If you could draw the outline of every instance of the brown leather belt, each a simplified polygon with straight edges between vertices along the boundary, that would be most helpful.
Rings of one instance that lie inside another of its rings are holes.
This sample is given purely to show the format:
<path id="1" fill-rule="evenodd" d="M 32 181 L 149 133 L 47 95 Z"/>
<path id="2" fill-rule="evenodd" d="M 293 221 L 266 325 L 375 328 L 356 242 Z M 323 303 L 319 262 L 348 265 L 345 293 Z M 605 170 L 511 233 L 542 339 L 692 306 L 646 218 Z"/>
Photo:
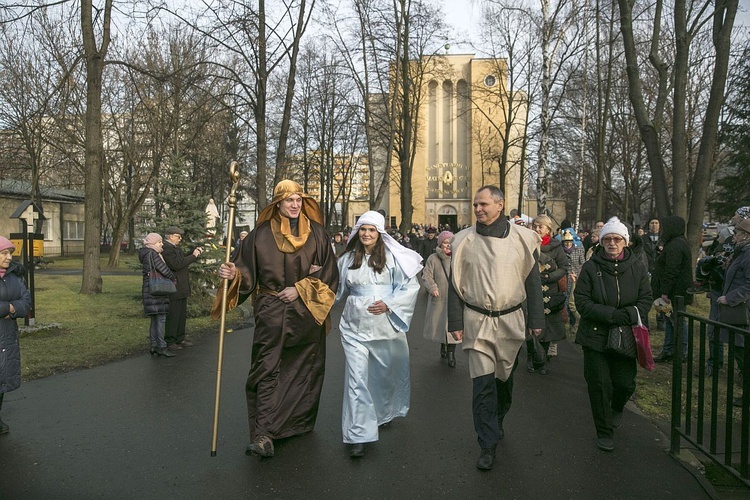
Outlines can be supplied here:
<path id="1" fill-rule="evenodd" d="M 497 317 L 508 314 L 522 308 L 522 303 L 507 309 L 498 311 L 494 311 L 481 308 L 465 302 L 466 307 L 470 309 L 490 317 Z"/>

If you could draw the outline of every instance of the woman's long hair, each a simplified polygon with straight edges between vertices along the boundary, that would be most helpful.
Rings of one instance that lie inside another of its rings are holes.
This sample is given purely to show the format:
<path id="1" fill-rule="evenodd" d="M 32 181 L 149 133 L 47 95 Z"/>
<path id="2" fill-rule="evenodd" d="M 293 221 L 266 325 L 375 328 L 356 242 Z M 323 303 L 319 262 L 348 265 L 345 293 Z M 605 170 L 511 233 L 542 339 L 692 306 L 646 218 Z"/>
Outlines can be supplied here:
<path id="1" fill-rule="evenodd" d="M 386 263 L 386 249 L 382 235 L 379 234 L 371 255 L 369 261 L 369 266 L 373 268 L 377 273 L 381 273 L 385 267 Z M 360 269 L 365 253 L 365 246 L 361 243 L 358 232 L 355 237 L 351 238 L 346 247 L 346 252 L 352 251 L 354 254 L 354 259 L 349 269 Z"/>

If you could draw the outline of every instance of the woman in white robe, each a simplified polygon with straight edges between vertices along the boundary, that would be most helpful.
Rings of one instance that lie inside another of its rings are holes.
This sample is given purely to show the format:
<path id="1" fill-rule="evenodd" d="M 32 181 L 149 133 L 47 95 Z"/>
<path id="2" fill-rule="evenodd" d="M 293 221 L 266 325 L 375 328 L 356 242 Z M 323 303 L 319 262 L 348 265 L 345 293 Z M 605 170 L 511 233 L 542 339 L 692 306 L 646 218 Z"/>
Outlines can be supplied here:
<path id="1" fill-rule="evenodd" d="M 351 234 L 346 252 L 339 260 L 340 284 L 337 294 L 337 301 L 348 295 L 339 326 L 346 361 L 342 421 L 343 442 L 351 445 L 350 454 L 355 458 L 364 456 L 364 443 L 378 441 L 378 427 L 397 417 L 407 416 L 410 400 L 409 351 L 406 335 L 411 321 L 420 285 L 416 276 L 421 269 L 419 254 L 400 245 L 384 231 L 384 217 L 376 212 L 367 212 L 360 217 Z"/>

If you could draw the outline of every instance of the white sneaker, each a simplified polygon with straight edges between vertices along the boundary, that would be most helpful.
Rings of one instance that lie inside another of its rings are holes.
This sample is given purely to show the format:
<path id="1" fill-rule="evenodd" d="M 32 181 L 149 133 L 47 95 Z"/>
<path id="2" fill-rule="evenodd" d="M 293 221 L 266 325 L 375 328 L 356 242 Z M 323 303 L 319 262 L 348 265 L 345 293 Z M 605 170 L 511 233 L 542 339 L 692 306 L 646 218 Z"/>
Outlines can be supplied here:
<path id="1" fill-rule="evenodd" d="M 548 351 L 548 357 L 556 357 L 557 355 L 557 343 L 553 342 L 551 342 Z"/>

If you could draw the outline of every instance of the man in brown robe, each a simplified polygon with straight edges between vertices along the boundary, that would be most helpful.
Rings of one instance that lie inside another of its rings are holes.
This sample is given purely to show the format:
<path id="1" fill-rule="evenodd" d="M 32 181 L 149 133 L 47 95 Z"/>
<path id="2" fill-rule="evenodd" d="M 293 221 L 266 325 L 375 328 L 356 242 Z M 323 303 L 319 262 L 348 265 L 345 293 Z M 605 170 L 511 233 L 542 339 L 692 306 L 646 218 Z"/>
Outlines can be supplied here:
<path id="1" fill-rule="evenodd" d="M 492 469 L 497 443 L 504 437 L 503 420 L 510 409 L 512 401 L 513 374 L 518 363 L 518 352 L 525 339 L 527 326 L 531 335 L 540 335 L 545 324 L 539 271 L 537 263 L 540 237 L 532 231 L 510 223 L 503 214 L 504 198 L 502 191 L 494 186 L 484 186 L 477 191 L 473 205 L 477 224 L 456 234 L 452 242 L 451 277 L 448 296 L 448 331 L 457 340 L 462 340 L 462 349 L 468 353 L 470 374 L 473 382 L 473 418 L 481 453 L 476 465 L 481 470 Z M 526 302 L 527 318 L 522 308 Z"/>
<path id="2" fill-rule="evenodd" d="M 254 292 L 255 327 L 251 361 L 246 387 L 251 444 L 245 453 L 269 457 L 274 455 L 273 440 L 309 432 L 314 428 L 323 383 L 325 366 L 327 318 L 334 301 L 338 282 L 338 271 L 330 240 L 322 224 L 322 216 L 318 203 L 304 193 L 296 182 L 284 180 L 275 187 L 273 200 L 260 214 L 255 228 L 243 241 L 233 261 L 222 265 L 218 274 L 224 279 L 239 279 L 240 302 Z"/>

